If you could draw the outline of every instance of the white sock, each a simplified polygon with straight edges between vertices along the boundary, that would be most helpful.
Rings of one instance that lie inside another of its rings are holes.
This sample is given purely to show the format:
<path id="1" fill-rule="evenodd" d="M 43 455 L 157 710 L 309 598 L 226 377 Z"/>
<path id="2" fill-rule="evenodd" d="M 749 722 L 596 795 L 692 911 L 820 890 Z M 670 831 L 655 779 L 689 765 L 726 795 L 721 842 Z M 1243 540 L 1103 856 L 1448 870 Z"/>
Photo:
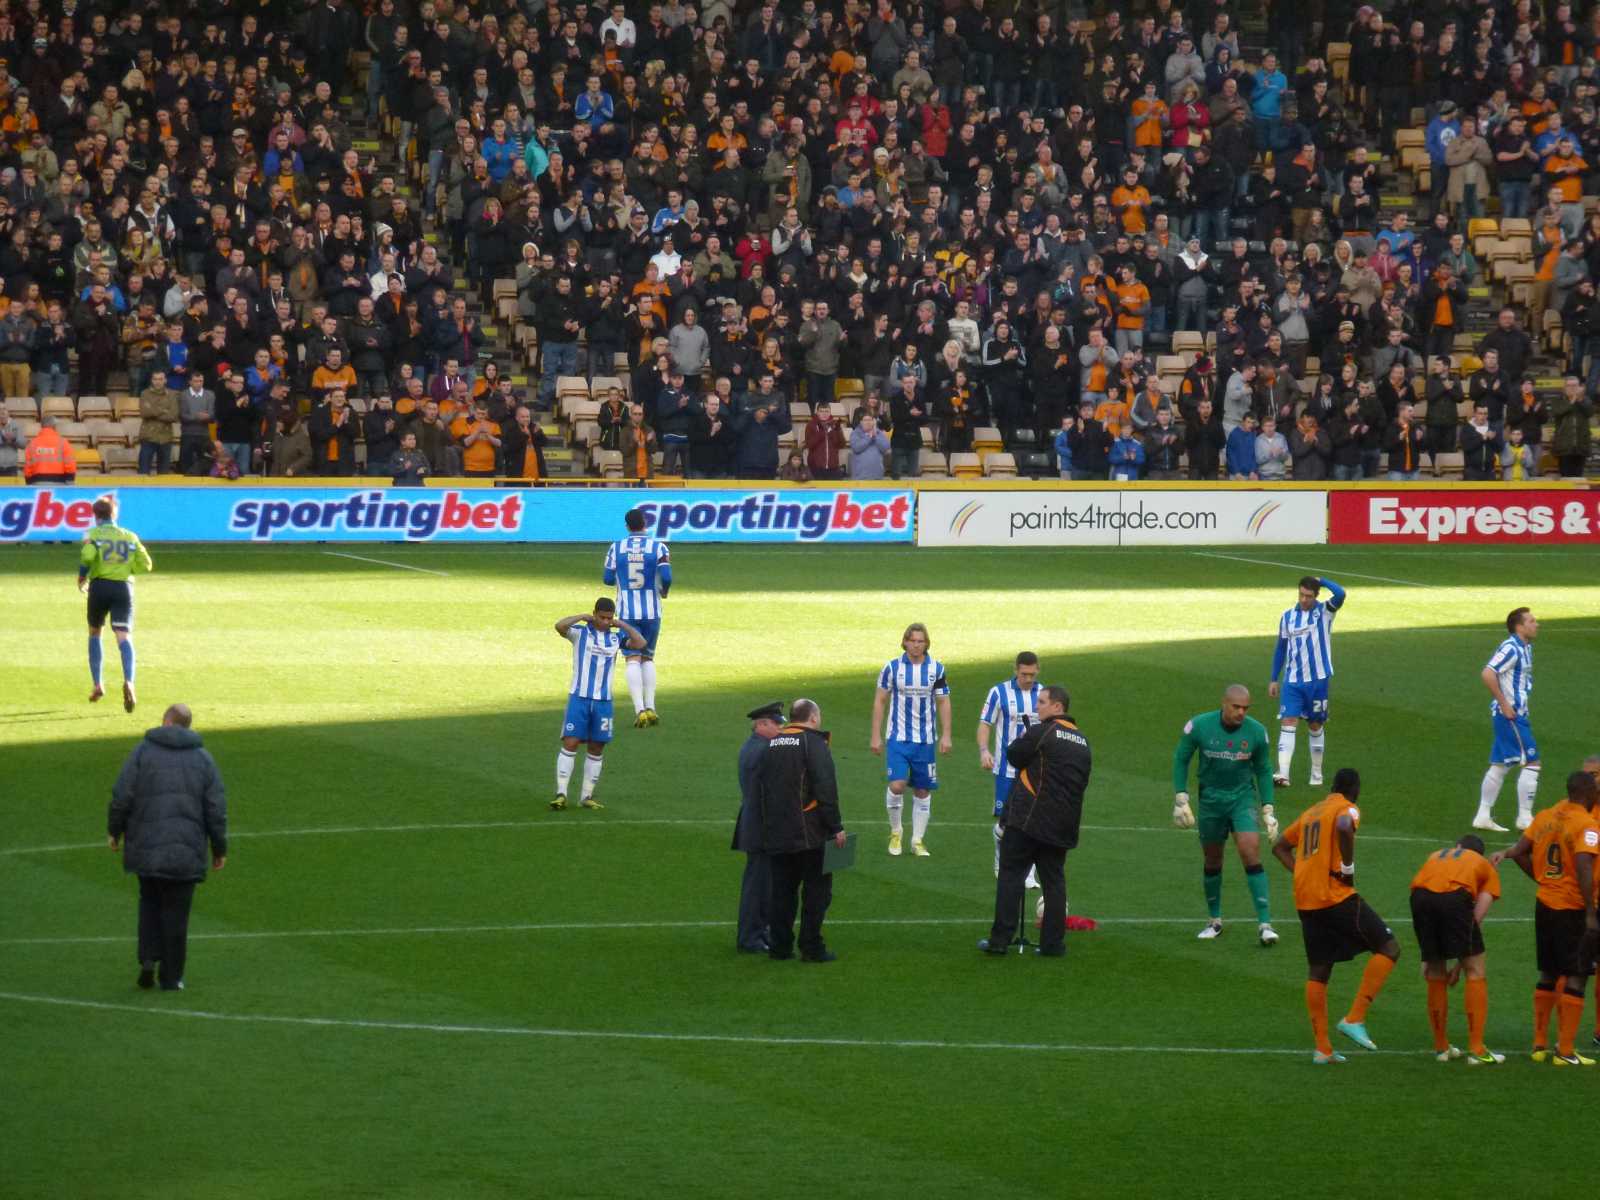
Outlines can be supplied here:
<path id="1" fill-rule="evenodd" d="M 1480 804 L 1476 819 L 1481 821 L 1491 819 L 1493 807 L 1497 799 L 1503 782 L 1508 772 L 1507 765 L 1495 763 L 1489 767 L 1482 781 L 1480 795 Z"/>
<path id="2" fill-rule="evenodd" d="M 886 805 L 891 833 L 897 835 L 902 834 L 902 817 L 903 797 L 889 788 L 886 793 Z"/>
<path id="3" fill-rule="evenodd" d="M 931 796 L 920 796 L 913 799 L 913 844 L 923 842 L 929 821 L 931 806 Z"/>
<path id="4" fill-rule="evenodd" d="M 1000 849 L 1003 836 L 1003 827 L 997 822 L 993 829 L 995 846 L 994 857 L 994 868 L 996 877 L 998 878 L 1000 863 Z M 1030 870 L 1030 878 L 1033 873 Z"/>
<path id="5" fill-rule="evenodd" d="M 562 748 L 558 753 L 556 768 L 556 793 L 563 795 L 567 793 L 570 780 L 575 764 L 575 753 Z"/>
<path id="6" fill-rule="evenodd" d="M 1280 728 L 1278 743 L 1278 777 L 1289 777 L 1296 745 L 1298 728 L 1285 726 Z"/>
<path id="7" fill-rule="evenodd" d="M 625 659 L 625 675 L 627 691 L 637 714 L 647 707 L 644 701 L 644 689 L 642 667 L 640 660 L 633 658 Z"/>
<path id="8" fill-rule="evenodd" d="M 1539 782 L 1540 768 L 1538 764 L 1528 764 L 1522 768 L 1518 775 L 1517 786 L 1518 812 L 1520 818 L 1532 816 L 1535 792 Z"/>
<path id="9" fill-rule="evenodd" d="M 655 707 L 656 680 L 656 667 L 653 659 L 644 659 L 641 665 L 641 671 L 643 684 L 642 693 L 643 704 L 644 708 L 653 711 Z"/>
<path id="10" fill-rule="evenodd" d="M 1319 730 L 1309 734 L 1309 743 L 1312 775 L 1322 775 L 1325 746 L 1325 730 Z"/>
<path id="11" fill-rule="evenodd" d="M 603 757 L 591 754 L 585 759 L 581 797 L 586 800 L 591 798 L 600 775 L 603 764 Z"/>

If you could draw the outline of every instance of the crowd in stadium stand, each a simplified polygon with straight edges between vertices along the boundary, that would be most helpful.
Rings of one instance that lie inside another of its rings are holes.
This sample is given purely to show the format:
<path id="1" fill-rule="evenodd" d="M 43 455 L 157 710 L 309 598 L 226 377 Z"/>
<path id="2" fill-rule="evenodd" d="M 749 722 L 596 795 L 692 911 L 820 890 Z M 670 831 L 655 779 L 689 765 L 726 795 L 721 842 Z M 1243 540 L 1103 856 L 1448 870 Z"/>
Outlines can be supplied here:
<path id="1" fill-rule="evenodd" d="M 883 478 L 982 459 L 1075 479 L 1354 479 L 1460 471 L 1471 480 L 1583 473 L 1600 370 L 1600 217 L 1587 202 L 1600 160 L 1600 7 L 1511 0 L 1379 10 L 1281 0 L 1268 13 L 1219 0 L 1099 8 L 994 0 L 510 5 L 278 0 L 104 9 L 71 0 L 21 0 L 0 13 L 0 381 L 0 474 L 41 462 L 50 478 L 122 416 L 129 470 L 234 475 L 543 475 L 549 427 L 625 477 Z M 588 407 L 574 417 L 559 390 L 572 377 Z"/>

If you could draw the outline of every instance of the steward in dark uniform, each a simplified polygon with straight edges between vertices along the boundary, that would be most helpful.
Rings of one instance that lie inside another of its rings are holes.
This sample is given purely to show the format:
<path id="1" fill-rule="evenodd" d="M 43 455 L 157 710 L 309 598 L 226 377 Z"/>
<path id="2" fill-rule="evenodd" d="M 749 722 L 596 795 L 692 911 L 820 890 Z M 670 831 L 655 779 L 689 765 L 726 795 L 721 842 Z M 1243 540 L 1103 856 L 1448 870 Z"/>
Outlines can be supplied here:
<path id="1" fill-rule="evenodd" d="M 766 855 L 762 853 L 757 774 L 769 740 L 783 726 L 782 704 L 774 702 L 749 712 L 746 717 L 752 721 L 752 732 L 739 751 L 738 767 L 741 801 L 731 848 L 747 855 L 742 879 L 737 930 L 737 947 L 740 953 L 767 953 L 770 949 L 768 931 L 771 888 L 770 866 Z"/>
<path id="2" fill-rule="evenodd" d="M 1043 894 L 1044 910 L 1038 953 L 1047 956 L 1064 956 L 1066 898 L 1064 867 L 1066 853 L 1077 846 L 1083 801 L 1091 770 L 1091 751 L 1088 743 L 1067 714 L 1070 698 L 1064 688 L 1053 686 L 1042 689 L 1037 707 L 1039 720 L 1009 744 L 1006 753 L 1009 762 L 1018 770 L 1001 819 L 1004 829 L 1001 845 L 995 919 L 989 938 L 979 943 L 979 948 L 989 954 L 1004 954 L 1015 932 L 1028 869 L 1035 867 Z"/>
<path id="3" fill-rule="evenodd" d="M 768 741 L 757 772 L 761 849 L 769 858 L 772 883 L 770 918 L 770 957 L 784 961 L 794 956 L 794 922 L 797 906 L 801 914 L 799 945 L 803 961 L 831 962 L 836 956 L 827 950 L 820 929 L 831 900 L 832 876 L 824 871 L 824 846 L 831 837 L 842 847 L 845 841 L 837 797 L 836 776 L 826 733 L 819 730 L 820 710 L 809 700 L 797 700 L 791 708 L 791 722 Z"/>

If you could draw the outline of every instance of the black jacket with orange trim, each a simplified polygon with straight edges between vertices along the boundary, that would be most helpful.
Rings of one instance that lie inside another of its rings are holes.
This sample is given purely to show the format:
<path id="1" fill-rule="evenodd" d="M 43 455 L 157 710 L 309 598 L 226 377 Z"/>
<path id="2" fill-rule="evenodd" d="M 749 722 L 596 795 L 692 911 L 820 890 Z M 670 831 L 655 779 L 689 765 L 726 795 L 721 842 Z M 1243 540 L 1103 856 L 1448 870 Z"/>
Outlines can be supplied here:
<path id="1" fill-rule="evenodd" d="M 835 769 L 825 732 L 791 723 L 768 741 L 757 774 L 760 827 L 760 850 L 771 855 L 814 850 L 843 828 L 839 807 Z"/>
<path id="2" fill-rule="evenodd" d="M 1083 802 L 1091 771 L 1092 759 L 1089 743 L 1069 717 L 1053 717 L 1032 725 L 1009 744 L 1005 755 L 1017 771 L 1001 822 L 1049 845 L 1073 849 L 1078 843 Z"/>

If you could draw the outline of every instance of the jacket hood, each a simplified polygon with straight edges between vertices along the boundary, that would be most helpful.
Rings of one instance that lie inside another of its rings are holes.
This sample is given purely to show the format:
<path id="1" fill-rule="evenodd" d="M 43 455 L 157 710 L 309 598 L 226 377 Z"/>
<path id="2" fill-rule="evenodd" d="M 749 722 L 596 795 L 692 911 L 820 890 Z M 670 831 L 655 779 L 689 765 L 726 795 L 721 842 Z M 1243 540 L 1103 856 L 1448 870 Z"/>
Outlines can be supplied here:
<path id="1" fill-rule="evenodd" d="M 168 749 L 190 749 L 202 747 L 203 742 L 199 734 L 190 729 L 174 725 L 164 725 L 147 730 L 144 739 Z"/>

